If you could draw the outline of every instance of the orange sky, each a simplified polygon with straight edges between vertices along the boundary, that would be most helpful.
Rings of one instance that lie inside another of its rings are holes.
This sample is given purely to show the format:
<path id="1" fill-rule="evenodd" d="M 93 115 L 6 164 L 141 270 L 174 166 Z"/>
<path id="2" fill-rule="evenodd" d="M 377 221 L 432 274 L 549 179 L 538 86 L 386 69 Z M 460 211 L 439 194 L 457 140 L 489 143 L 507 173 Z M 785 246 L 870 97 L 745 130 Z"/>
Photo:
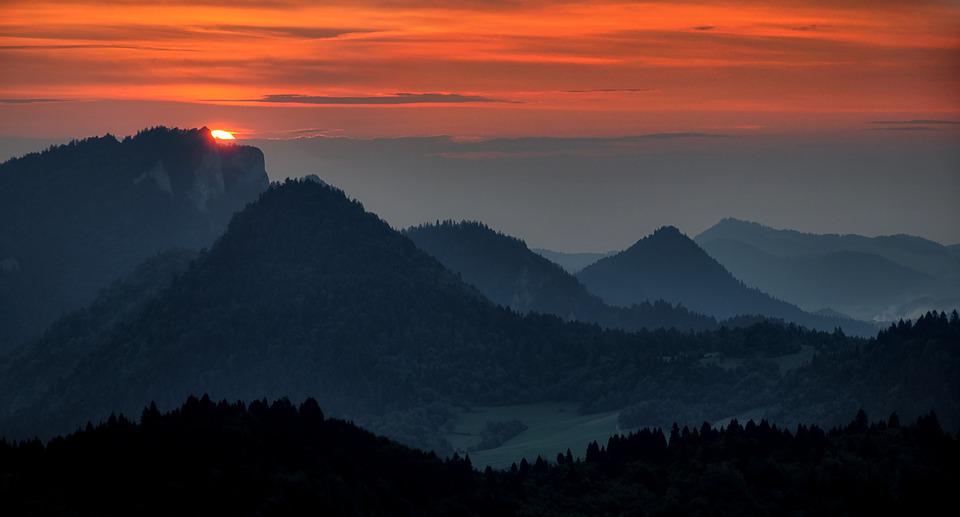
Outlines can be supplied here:
<path id="1" fill-rule="evenodd" d="M 149 124 L 221 125 L 250 137 L 319 134 L 374 136 L 449 134 L 461 136 L 604 135 L 659 131 L 790 132 L 857 128 L 876 120 L 960 120 L 960 2 L 915 0 L 655 1 L 642 3 L 469 1 L 417 3 L 403 0 L 326 2 L 319 7 L 296 1 L 166 2 L 147 8 L 136 2 L 0 1 L 0 136 L 76 136 L 107 131 L 128 132 Z"/>

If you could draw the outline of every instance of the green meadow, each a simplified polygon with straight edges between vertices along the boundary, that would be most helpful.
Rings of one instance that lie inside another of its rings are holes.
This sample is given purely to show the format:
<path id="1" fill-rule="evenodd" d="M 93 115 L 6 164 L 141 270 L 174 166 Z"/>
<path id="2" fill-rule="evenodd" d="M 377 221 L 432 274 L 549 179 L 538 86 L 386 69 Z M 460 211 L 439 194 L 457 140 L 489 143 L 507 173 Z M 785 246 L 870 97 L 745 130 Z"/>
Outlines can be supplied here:
<path id="1" fill-rule="evenodd" d="M 571 449 L 575 456 L 582 456 L 588 443 L 594 440 L 605 442 L 608 437 L 621 431 L 617 424 L 618 411 L 614 411 L 587 415 L 579 414 L 575 403 L 549 402 L 544 403 L 491 407 L 474 407 L 461 414 L 455 427 L 446 437 L 459 453 L 469 452 L 471 460 L 477 468 L 509 468 L 512 463 L 524 458 L 532 462 L 539 455 L 552 462 L 558 453 Z M 480 451 L 468 451 L 480 441 L 480 432 L 488 421 L 504 421 L 518 420 L 526 424 L 527 429 L 497 448 Z"/>

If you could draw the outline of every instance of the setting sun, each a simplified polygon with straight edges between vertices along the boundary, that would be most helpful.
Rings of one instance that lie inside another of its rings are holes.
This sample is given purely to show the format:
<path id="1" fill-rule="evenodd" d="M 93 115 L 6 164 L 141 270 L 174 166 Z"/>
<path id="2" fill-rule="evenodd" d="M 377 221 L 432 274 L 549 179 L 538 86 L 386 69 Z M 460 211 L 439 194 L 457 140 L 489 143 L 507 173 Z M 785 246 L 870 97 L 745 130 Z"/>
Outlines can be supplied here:
<path id="1" fill-rule="evenodd" d="M 234 134 L 228 131 L 219 129 L 215 129 L 210 131 L 211 136 L 215 139 L 222 140 L 236 140 Z"/>

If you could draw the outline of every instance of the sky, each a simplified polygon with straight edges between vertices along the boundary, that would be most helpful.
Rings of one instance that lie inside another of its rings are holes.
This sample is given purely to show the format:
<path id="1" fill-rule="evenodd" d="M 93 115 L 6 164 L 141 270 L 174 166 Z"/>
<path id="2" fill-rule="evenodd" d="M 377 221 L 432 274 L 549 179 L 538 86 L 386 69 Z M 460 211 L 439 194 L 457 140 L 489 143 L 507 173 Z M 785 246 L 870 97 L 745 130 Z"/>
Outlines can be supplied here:
<path id="1" fill-rule="evenodd" d="M 442 216 L 493 219 L 536 244 L 568 249 L 617 247 L 662 223 L 677 220 L 692 234 L 728 214 L 799 229 L 877 234 L 904 232 L 960 243 L 960 211 L 949 198 L 960 199 L 957 151 L 960 133 L 960 3 L 956 0 L 658 0 L 646 2 L 465 0 L 451 1 L 362 0 L 321 2 L 236 0 L 232 1 L 101 2 L 0 0 L 0 152 L 3 159 L 48 142 L 106 133 L 129 134 L 148 126 L 210 127 L 235 131 L 239 140 L 286 151 L 284 157 L 268 152 L 268 169 L 276 179 L 309 171 L 336 177 L 397 226 Z M 399 149 L 422 169 L 402 177 L 437 196 L 437 200 L 391 198 L 381 180 L 392 163 L 367 159 L 384 148 Z M 591 229 L 537 227 L 519 220 L 534 215 L 589 221 Z M 481 205 L 464 187 L 479 184 L 502 200 Z M 612 217 L 635 218 L 622 228 L 599 231 L 595 227 Z M 316 155 L 316 149 L 360 154 L 339 159 Z M 714 181 L 739 188 L 712 192 L 721 198 L 708 203 Z M 580 207 L 569 204 L 578 191 L 594 193 Z M 815 210 L 795 193 L 820 197 Z M 628 210 L 631 202 L 659 209 Z M 555 176 L 535 173 L 548 164 Z"/>

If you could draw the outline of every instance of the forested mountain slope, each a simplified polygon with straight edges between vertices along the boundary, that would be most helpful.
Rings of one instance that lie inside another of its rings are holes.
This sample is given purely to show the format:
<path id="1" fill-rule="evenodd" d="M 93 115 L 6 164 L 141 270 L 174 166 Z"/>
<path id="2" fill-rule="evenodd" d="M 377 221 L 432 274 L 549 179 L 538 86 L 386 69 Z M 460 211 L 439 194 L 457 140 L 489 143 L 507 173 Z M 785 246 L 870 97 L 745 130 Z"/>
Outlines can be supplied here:
<path id="1" fill-rule="evenodd" d="M 33 403 L 73 370 L 81 360 L 101 346 L 102 339 L 127 319 L 133 316 L 168 287 L 175 277 L 186 270 L 199 253 L 184 249 L 172 249 L 154 256 L 135 268 L 133 272 L 102 290 L 91 305 L 67 314 L 52 324 L 39 339 L 24 344 L 5 354 L 0 356 L 0 415 L 9 414 Z"/>
<path id="2" fill-rule="evenodd" d="M 806 422 L 837 422 L 853 409 L 864 409 L 873 414 L 882 414 L 897 410 L 903 417 L 912 418 L 935 407 L 948 429 L 957 430 L 960 425 L 960 317 L 955 309 L 950 315 L 943 313 L 929 313 L 914 321 L 902 321 L 879 333 L 876 339 L 862 346 L 844 349 L 824 349 L 810 364 L 790 373 L 780 383 L 772 398 L 777 405 L 768 415 L 775 420 L 789 423 Z"/>
<path id="3" fill-rule="evenodd" d="M 690 330 L 704 330 L 716 327 L 716 320 L 658 300 L 625 307 L 610 306 L 591 293 L 574 277 L 557 265 L 529 249 L 523 241 L 495 231 L 479 222 L 447 222 L 412 227 L 404 232 L 420 248 L 436 258 L 448 269 L 459 274 L 464 281 L 480 290 L 484 295 L 497 304 L 509 307 L 521 313 L 534 312 L 556 315 L 564 319 L 597 323 L 605 327 L 638 330 L 642 328 L 674 328 Z"/>
<path id="4" fill-rule="evenodd" d="M 194 392 L 245 401 L 266 397 L 317 398 L 332 413 L 366 422 L 379 421 L 378 428 L 414 443 L 435 443 L 445 408 L 571 400 L 584 411 L 611 411 L 656 399 L 664 413 L 646 424 L 665 424 L 682 414 L 684 421 L 715 420 L 771 404 L 782 373 L 772 361 L 789 354 L 868 347 L 871 342 L 833 333 L 814 332 L 771 321 L 696 333 L 662 330 L 626 333 L 541 315 L 523 315 L 495 306 L 407 239 L 340 191 L 313 181 L 292 181 L 272 187 L 233 219 L 225 234 L 170 281 L 117 319 L 69 315 L 45 337 L 19 350 L 8 371 L 31 368 L 69 349 L 54 375 L 34 384 L 13 384 L 13 402 L 0 407 L 0 430 L 7 436 L 47 435 L 68 431 L 87 420 L 103 418 L 113 412 L 135 412 L 150 399 L 167 409 Z"/>

